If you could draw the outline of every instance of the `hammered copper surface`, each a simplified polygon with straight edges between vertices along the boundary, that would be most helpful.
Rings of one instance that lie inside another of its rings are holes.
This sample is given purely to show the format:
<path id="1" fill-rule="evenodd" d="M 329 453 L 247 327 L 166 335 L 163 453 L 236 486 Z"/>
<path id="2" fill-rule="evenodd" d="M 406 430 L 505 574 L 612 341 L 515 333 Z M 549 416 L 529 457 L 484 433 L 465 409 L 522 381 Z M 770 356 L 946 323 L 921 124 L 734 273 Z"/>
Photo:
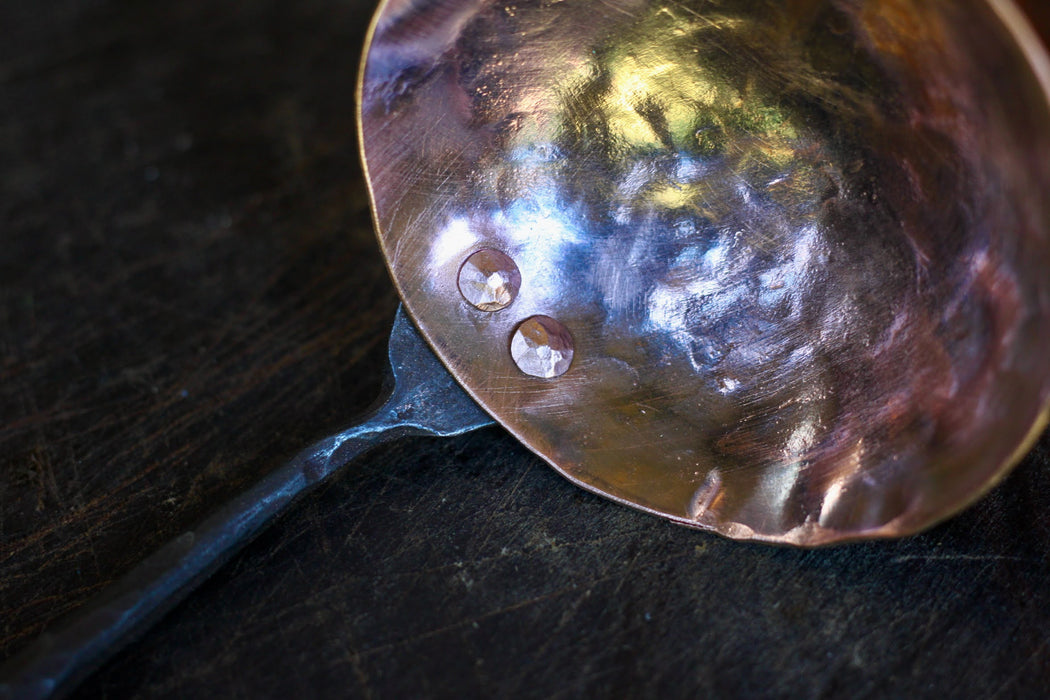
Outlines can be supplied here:
<path id="1" fill-rule="evenodd" d="M 598 493 L 687 524 L 737 538 L 811 545 L 862 537 L 906 534 L 929 525 L 970 503 L 1001 477 L 1043 424 L 1050 390 L 1050 113 L 1035 68 L 1045 71 L 1045 59 L 1011 4 L 978 0 L 856 0 L 590 1 L 390 0 L 378 13 L 360 87 L 362 140 L 382 246 L 403 300 L 445 364 L 487 411 L 570 479 Z M 575 341 L 575 358 L 565 376 L 543 380 L 522 375 L 507 350 L 515 325 L 540 313 L 564 323 Z M 523 279 L 515 303 L 494 314 L 472 308 L 457 291 L 457 273 L 467 256 L 483 247 L 504 251 L 516 261 Z"/>

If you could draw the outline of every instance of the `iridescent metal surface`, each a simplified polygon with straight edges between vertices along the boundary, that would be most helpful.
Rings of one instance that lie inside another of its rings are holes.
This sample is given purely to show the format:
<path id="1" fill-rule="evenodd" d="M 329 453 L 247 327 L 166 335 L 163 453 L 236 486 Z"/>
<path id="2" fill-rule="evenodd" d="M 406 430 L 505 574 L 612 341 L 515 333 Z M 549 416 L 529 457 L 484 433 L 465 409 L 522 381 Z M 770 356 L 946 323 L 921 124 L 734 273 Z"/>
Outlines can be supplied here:
<path id="1" fill-rule="evenodd" d="M 911 533 L 955 512 L 991 488 L 1045 424 L 1050 388 L 1050 111 L 1037 72 L 1046 75 L 1046 59 L 1011 4 L 984 0 L 537 0 L 389 0 L 376 16 L 360 88 L 362 141 L 382 247 L 405 304 L 446 366 L 489 413 L 574 482 L 618 501 L 730 537 L 806 545 Z M 550 379 L 527 376 L 514 363 L 508 347 L 517 324 L 535 315 L 550 316 L 568 329 L 576 352 L 567 373 Z M 487 247 L 508 254 L 521 270 L 521 288 L 510 306 L 495 312 L 473 308 L 457 290 L 457 274 L 469 254 Z"/>

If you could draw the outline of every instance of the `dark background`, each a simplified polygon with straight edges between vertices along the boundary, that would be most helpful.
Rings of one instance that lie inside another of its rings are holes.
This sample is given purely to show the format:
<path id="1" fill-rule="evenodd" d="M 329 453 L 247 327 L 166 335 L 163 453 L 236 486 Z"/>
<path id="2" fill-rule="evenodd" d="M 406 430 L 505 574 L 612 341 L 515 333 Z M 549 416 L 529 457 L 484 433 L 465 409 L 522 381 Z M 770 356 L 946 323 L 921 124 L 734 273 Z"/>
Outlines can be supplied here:
<path id="1" fill-rule="evenodd" d="M 0 658 L 9 656 L 157 547 L 315 439 L 347 424 L 378 394 L 396 299 L 374 240 L 357 156 L 353 94 L 360 45 L 372 8 L 360 0 L 0 1 Z M 460 438 L 405 440 L 363 458 L 292 511 L 146 635 L 81 686 L 81 697 L 434 696 L 573 696 L 1028 697 L 1050 692 L 1050 435 L 988 499 L 946 524 L 910 539 L 807 552 L 741 544 L 680 528 L 594 497 L 572 486 L 496 428 Z M 1032 15 L 1050 28 L 1050 5 L 1030 0 Z"/>

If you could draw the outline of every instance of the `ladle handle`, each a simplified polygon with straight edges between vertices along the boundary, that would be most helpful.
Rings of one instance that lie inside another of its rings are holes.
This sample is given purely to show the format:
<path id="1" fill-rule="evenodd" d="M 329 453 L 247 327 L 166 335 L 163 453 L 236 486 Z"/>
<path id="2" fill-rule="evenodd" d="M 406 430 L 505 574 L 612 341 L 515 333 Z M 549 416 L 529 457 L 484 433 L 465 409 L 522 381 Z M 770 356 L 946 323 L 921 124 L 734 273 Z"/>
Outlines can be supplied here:
<path id="1" fill-rule="evenodd" d="M 386 402 L 359 424 L 317 442 L 203 521 L 199 526 L 170 541 L 103 592 L 54 633 L 45 633 L 7 663 L 0 673 L 0 698 L 23 699 L 54 698 L 65 694 L 178 603 L 294 503 L 345 464 L 375 445 L 410 435 L 454 435 L 492 424 L 491 419 L 476 406 L 435 358 L 400 310 L 391 333 L 390 354 L 395 386 Z"/>

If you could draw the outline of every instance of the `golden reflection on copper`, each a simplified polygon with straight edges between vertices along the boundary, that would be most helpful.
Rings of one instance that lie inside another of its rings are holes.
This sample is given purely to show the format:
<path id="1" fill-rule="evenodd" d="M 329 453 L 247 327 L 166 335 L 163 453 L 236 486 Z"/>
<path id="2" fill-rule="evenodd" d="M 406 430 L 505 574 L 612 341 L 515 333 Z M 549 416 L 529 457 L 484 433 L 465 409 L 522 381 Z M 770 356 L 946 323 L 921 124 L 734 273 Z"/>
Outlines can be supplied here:
<path id="1" fill-rule="evenodd" d="M 1038 75 L 1050 75 L 1046 58 L 1013 6 L 1003 0 L 722 0 L 494 3 L 487 0 L 391 0 L 381 6 L 372 29 L 360 88 L 362 145 L 382 248 L 404 303 L 450 372 L 498 421 L 575 483 L 620 502 L 726 536 L 803 545 L 912 533 L 962 509 L 999 480 L 1046 424 L 1050 387 L 1050 108 Z M 533 316 L 556 317 L 572 334 L 575 356 L 565 375 L 538 381 L 519 372 L 506 348 L 516 325 Z M 513 304 L 493 314 L 466 304 L 455 286 L 460 263 L 479 247 L 503 251 L 519 266 L 522 282 Z"/>

